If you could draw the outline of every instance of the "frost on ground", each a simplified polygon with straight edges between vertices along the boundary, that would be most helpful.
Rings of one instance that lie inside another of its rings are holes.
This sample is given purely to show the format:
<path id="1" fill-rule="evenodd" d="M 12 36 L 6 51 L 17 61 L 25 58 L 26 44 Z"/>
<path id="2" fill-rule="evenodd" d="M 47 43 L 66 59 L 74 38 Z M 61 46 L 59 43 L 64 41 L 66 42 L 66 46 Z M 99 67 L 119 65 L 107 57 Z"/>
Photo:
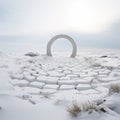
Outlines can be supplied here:
<path id="1" fill-rule="evenodd" d="M 72 119 L 79 120 L 97 120 L 95 119 L 102 120 L 120 120 L 120 101 L 119 103 L 120 95 L 119 96 L 120 88 L 120 50 L 92 50 L 90 51 L 82 51 L 78 54 L 76 58 L 56 57 L 48 57 L 45 55 L 36 54 L 31 52 L 22 56 L 8 55 L 4 53 L 0 52 L 0 120 L 34 120 L 32 119 L 41 120 L 39 119 L 48 120 L 50 119 L 55 120 L 74 120 Z M 71 111 L 76 117 L 71 116 L 67 113 Z M 76 103 L 72 104 L 72 101 L 76 101 Z"/>

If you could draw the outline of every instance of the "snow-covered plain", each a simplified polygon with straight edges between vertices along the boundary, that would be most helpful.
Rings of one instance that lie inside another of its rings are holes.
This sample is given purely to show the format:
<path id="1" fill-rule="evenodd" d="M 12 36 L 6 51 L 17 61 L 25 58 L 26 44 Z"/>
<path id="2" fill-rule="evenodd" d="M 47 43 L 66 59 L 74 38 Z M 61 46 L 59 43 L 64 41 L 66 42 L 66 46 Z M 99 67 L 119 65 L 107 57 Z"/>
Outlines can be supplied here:
<path id="1" fill-rule="evenodd" d="M 116 120 L 120 120 L 120 101 L 119 103 L 120 95 L 118 94 L 108 96 L 108 89 L 110 85 L 116 83 L 120 84 L 120 50 L 92 49 L 88 51 L 84 50 L 77 54 L 76 58 L 70 58 L 63 55 L 62 57 L 58 56 L 59 52 L 53 57 L 49 57 L 45 55 L 41 54 L 37 54 L 33 57 L 29 56 L 29 54 L 25 55 L 25 52 L 22 56 L 7 54 L 0 51 L 0 107 L 1 105 L 0 114 L 0 120 L 60 120 Z M 108 104 L 116 106 L 115 110 L 111 110 L 109 109 L 107 113 L 102 112 L 98 112 L 94 111 L 94 112 L 90 114 L 86 113 L 80 113 L 77 117 L 73 117 L 66 111 L 66 107 L 68 106 L 75 100 L 80 104 L 84 103 L 88 101 L 103 101 L 101 100 L 106 99 L 104 104 L 109 106 Z"/>

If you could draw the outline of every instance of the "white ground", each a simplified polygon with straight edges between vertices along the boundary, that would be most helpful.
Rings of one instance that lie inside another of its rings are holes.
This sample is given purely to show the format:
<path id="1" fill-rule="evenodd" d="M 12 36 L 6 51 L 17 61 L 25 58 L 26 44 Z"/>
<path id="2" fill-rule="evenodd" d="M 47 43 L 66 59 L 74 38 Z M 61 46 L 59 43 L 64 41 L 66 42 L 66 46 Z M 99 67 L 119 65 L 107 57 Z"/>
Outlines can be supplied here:
<path id="1" fill-rule="evenodd" d="M 119 100 L 120 99 L 119 95 L 107 97 L 107 100 L 113 103 L 117 103 L 118 107 L 115 111 L 110 112 L 106 113 L 97 113 L 97 112 L 90 114 L 84 114 L 77 116 L 79 117 L 74 118 L 69 115 L 66 110 L 66 106 L 70 105 L 73 100 L 77 100 L 79 104 L 88 101 L 94 101 L 103 99 L 107 96 L 108 92 L 108 88 L 111 83 L 120 83 L 120 50 L 95 50 L 80 52 L 75 59 L 71 58 L 61 57 L 48 57 L 45 55 L 40 55 L 35 57 L 12 55 L 8 55 L 4 53 L 0 52 L 0 105 L 2 108 L 0 111 L 0 120 L 60 120 L 97 120 L 120 120 L 119 109 L 120 105 Z"/>

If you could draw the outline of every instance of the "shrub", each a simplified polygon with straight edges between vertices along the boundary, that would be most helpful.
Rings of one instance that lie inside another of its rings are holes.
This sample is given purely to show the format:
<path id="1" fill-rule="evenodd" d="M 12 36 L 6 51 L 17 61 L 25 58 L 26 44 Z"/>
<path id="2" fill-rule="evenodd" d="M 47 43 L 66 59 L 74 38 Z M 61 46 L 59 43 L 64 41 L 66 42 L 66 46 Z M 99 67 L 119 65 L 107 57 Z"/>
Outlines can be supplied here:
<path id="1" fill-rule="evenodd" d="M 89 101 L 83 104 L 82 105 L 82 111 L 83 111 L 96 110 L 97 106 L 98 105 L 94 102 L 91 102 Z"/>
<path id="2" fill-rule="evenodd" d="M 95 102 L 91 102 L 89 101 L 85 103 L 80 106 L 78 104 L 75 100 L 74 102 L 73 100 L 72 105 L 67 107 L 67 111 L 73 116 L 77 116 L 79 114 L 77 113 L 84 112 L 92 113 L 93 110 L 97 111 L 97 104 Z"/>
<path id="3" fill-rule="evenodd" d="M 120 84 L 111 84 L 109 88 L 109 94 L 114 93 L 120 93 Z"/>
<path id="4" fill-rule="evenodd" d="M 77 114 L 81 112 L 81 108 L 76 101 L 73 101 L 71 106 L 67 106 L 67 111 L 73 116 L 77 116 Z"/>

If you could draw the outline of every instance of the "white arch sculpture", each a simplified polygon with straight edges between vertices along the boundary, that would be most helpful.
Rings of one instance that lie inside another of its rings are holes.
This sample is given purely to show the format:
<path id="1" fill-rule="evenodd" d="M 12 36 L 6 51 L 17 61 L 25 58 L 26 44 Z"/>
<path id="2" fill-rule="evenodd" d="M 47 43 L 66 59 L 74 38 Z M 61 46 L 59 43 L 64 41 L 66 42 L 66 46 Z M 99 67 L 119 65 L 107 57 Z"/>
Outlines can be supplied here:
<path id="1" fill-rule="evenodd" d="M 75 58 L 77 51 L 77 46 L 75 42 L 70 36 L 62 34 L 54 36 L 48 43 L 47 46 L 47 54 L 48 56 L 52 56 L 51 49 L 51 47 L 54 41 L 60 38 L 64 38 L 68 40 L 72 45 L 73 48 L 72 53 L 70 57 Z"/>

